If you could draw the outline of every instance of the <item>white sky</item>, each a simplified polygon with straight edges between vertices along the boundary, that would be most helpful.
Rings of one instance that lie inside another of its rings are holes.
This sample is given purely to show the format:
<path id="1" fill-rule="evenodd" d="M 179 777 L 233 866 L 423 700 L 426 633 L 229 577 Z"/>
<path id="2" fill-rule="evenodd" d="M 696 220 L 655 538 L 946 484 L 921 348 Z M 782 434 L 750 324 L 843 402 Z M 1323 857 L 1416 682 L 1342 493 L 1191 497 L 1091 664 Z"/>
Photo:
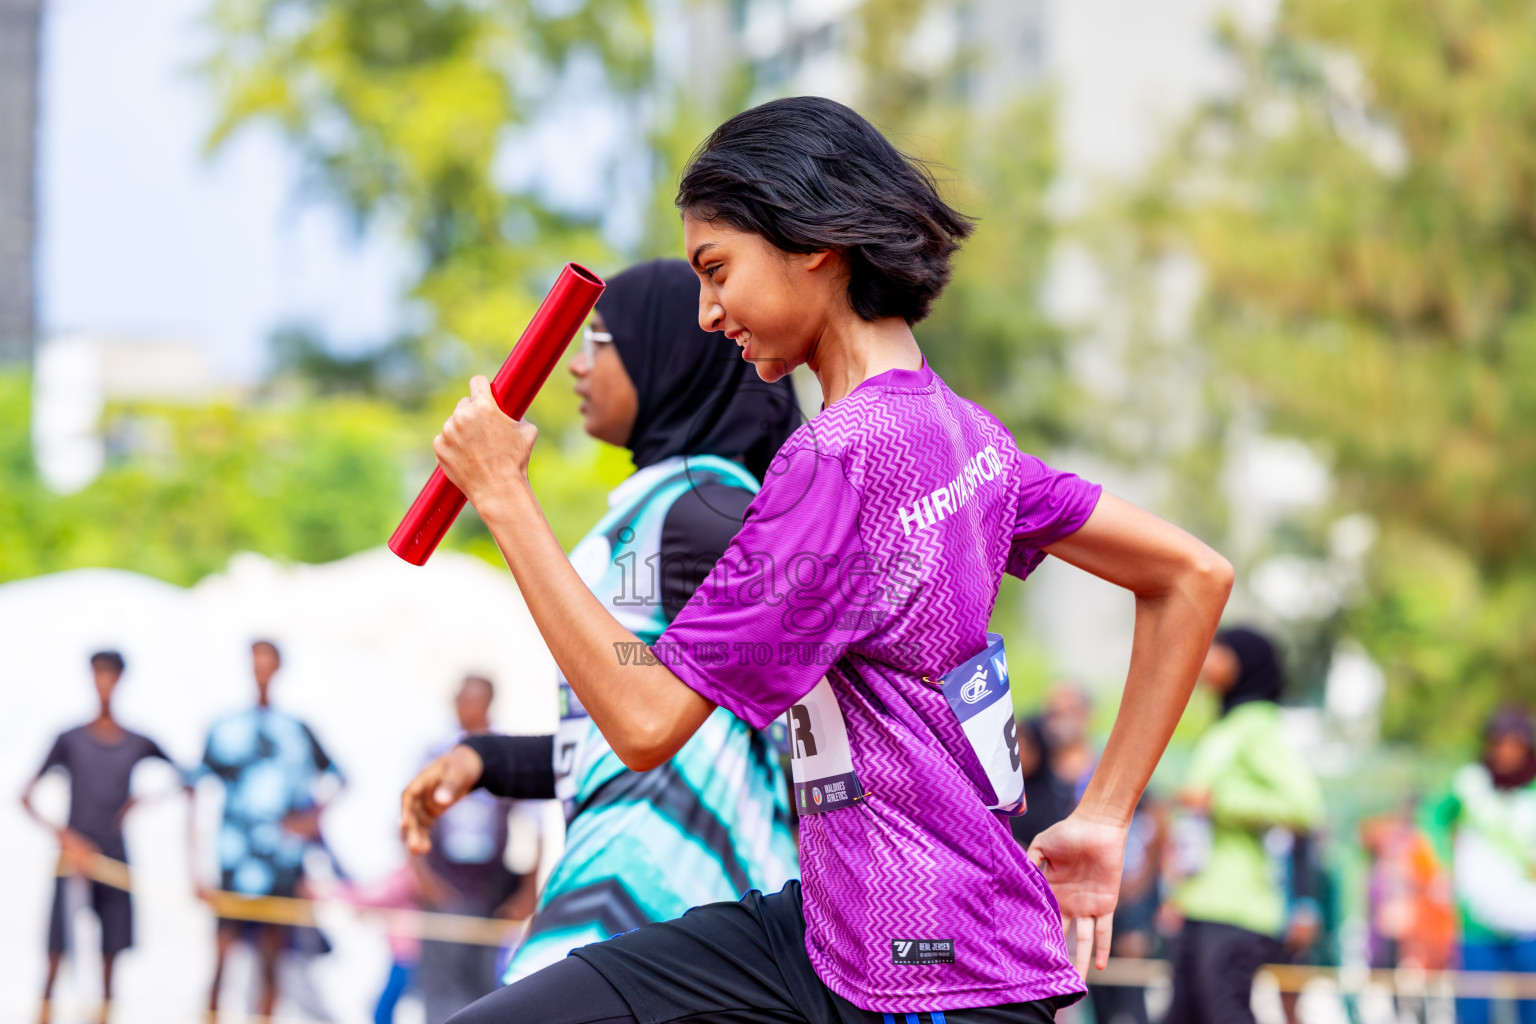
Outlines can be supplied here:
<path id="1" fill-rule="evenodd" d="M 214 119 L 210 101 L 193 70 L 203 44 L 197 20 L 207 0 L 51 0 L 45 9 L 40 160 L 40 319 L 45 331 L 189 339 L 207 344 L 215 366 L 223 375 L 245 377 L 259 371 L 271 329 L 285 322 L 310 321 L 343 346 L 387 339 L 399 320 L 395 298 L 411 266 L 404 250 L 382 238 L 357 239 L 346 220 L 322 204 L 299 199 L 297 165 L 274 134 L 243 136 L 216 159 L 202 156 L 202 143 Z"/>

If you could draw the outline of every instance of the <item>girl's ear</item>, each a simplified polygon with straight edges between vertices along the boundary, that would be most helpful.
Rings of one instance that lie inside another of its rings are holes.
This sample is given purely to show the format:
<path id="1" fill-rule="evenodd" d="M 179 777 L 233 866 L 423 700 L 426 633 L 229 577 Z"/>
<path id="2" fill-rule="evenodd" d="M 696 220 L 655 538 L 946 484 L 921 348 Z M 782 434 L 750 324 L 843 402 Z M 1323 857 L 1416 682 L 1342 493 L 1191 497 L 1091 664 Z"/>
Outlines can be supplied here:
<path id="1" fill-rule="evenodd" d="M 834 255 L 833 250 L 824 250 L 802 255 L 804 262 L 804 269 L 813 271 L 819 269 L 830 258 Z"/>

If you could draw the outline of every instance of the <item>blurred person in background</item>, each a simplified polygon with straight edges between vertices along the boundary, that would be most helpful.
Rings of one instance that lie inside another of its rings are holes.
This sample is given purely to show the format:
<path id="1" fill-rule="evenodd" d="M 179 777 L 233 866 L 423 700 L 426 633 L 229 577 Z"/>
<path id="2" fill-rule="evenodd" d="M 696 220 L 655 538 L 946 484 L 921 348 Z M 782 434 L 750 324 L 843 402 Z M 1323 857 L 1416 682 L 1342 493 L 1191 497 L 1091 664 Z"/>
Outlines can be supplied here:
<path id="1" fill-rule="evenodd" d="M 258 640 L 250 647 L 257 700 L 254 707 L 222 717 L 210 727 L 202 762 L 189 778 L 194 783 L 204 778 L 215 778 L 223 789 L 223 807 L 217 842 L 221 894 L 212 893 L 202 884 L 196 855 L 191 863 L 198 895 L 218 907 L 232 894 L 249 897 L 296 897 L 301 880 L 304 852 L 320 838 L 320 819 L 326 805 L 340 792 L 345 780 L 308 725 L 270 705 L 271 685 L 281 666 L 281 653 L 271 640 Z M 242 940 L 254 947 L 258 957 L 259 991 L 255 1001 L 258 1017 L 270 1018 L 278 997 L 278 960 L 289 938 L 290 926 L 219 918 L 217 928 L 215 967 L 209 1001 L 210 1020 L 217 1014 L 224 969 L 231 948 Z"/>
<path id="2" fill-rule="evenodd" d="M 128 862 L 122 822 L 135 802 L 129 787 L 133 768 L 142 760 L 156 758 L 171 764 L 170 758 L 155 741 L 120 725 L 111 708 L 112 696 L 126 667 L 121 653 L 111 650 L 94 653 L 89 660 L 100 708 L 95 719 L 58 735 L 37 775 L 26 786 L 21 797 L 22 806 L 33 819 L 55 833 L 61 850 L 49 925 L 47 970 L 40 1019 L 45 1024 L 51 1019 L 52 994 L 72 923 L 70 910 L 87 901 L 99 921 L 102 959 L 102 1005 L 99 1018 L 103 1023 L 109 1018 L 115 957 L 133 944 L 133 912 L 124 865 Z M 31 800 L 37 783 L 54 768 L 66 772 L 70 786 L 69 812 L 63 827 L 48 821 L 36 810 Z M 123 873 L 120 878 L 105 881 L 103 876 L 113 868 Z M 116 864 L 102 865 L 101 857 Z"/>
<path id="3" fill-rule="evenodd" d="M 1021 765 L 1025 778 L 1026 812 L 1008 819 L 1016 839 L 1027 848 L 1037 834 L 1064 819 L 1073 811 L 1092 776 L 1098 757 L 1090 738 L 1092 700 L 1080 686 L 1059 682 L 1048 695 L 1042 715 L 1022 721 L 1018 731 Z M 1161 898 L 1162 854 L 1167 817 L 1149 791 L 1138 802 L 1128 834 L 1119 899 L 1112 920 L 1111 954 L 1120 957 L 1146 958 L 1153 952 L 1154 921 Z M 1089 985 L 1089 998 L 1097 1024 L 1145 1024 L 1148 1019 L 1144 987 Z"/>
<path id="4" fill-rule="evenodd" d="M 1452 882 L 1462 926 L 1461 959 L 1464 970 L 1536 973 L 1536 725 L 1528 708 L 1512 705 L 1497 710 L 1486 723 L 1482 758 L 1455 771 L 1447 792 L 1424 807 L 1424 824 L 1439 856 L 1452 865 Z M 1460 1024 L 1485 1024 L 1492 1018 L 1489 1000 L 1458 998 L 1456 1015 Z M 1536 999 L 1518 1002 L 1519 1024 L 1536 1024 Z"/>
<path id="5" fill-rule="evenodd" d="M 1418 826 L 1416 800 L 1393 812 L 1364 820 L 1360 828 L 1360 841 L 1369 863 L 1367 889 L 1368 921 L 1368 954 L 1371 967 L 1384 969 L 1411 968 L 1422 970 L 1442 970 L 1451 966 L 1456 936 L 1454 899 L 1445 864 L 1437 854 L 1430 836 Z"/>
<path id="6" fill-rule="evenodd" d="M 1264 840 L 1271 857 L 1274 874 L 1280 879 L 1287 901 L 1287 921 L 1282 938 L 1278 963 L 1318 966 L 1334 963 L 1333 947 L 1338 921 L 1334 884 L 1325 864 L 1325 836 L 1321 831 L 1297 832 L 1281 827 L 1269 829 Z M 1289 1024 L 1298 1024 L 1300 991 L 1280 992 L 1281 1007 Z"/>
<path id="7" fill-rule="evenodd" d="M 550 737 L 473 737 L 425 770 L 404 793 L 406 834 L 418 837 L 441 811 L 477 785 L 516 798 L 563 798 L 569 814 L 565 852 L 551 875 L 527 937 L 515 952 L 504 981 L 513 982 L 564 958 L 570 950 L 652 922 L 673 919 L 695 905 L 739 898 L 748 889 L 775 892 L 799 872 L 785 779 L 774 744 L 724 708 L 718 709 L 668 763 L 644 773 L 631 772 L 616 756 L 562 678 L 558 678 L 562 711 L 560 733 Z M 778 448 L 800 422 L 789 380 L 764 385 L 730 342 L 698 328 L 698 281 L 690 266 L 681 260 L 659 260 L 628 269 L 609 280 L 571 368 L 587 434 L 631 452 L 637 471 L 609 495 L 609 511 L 570 553 L 582 580 L 638 638 L 654 642 L 724 553 Z"/>
<path id="8" fill-rule="evenodd" d="M 1282 666 L 1272 641 L 1250 628 L 1233 628 L 1217 633 L 1200 676 L 1221 698 L 1221 716 L 1198 741 L 1179 800 L 1190 813 L 1204 819 L 1208 842 L 1172 899 L 1183 920 L 1174 960 L 1172 1001 L 1165 1020 L 1169 1024 L 1229 1024 L 1255 1021 L 1250 1008 L 1252 981 L 1258 967 L 1283 955 L 1281 936 L 1288 926 L 1287 895 L 1276 879 L 1265 844 L 1266 833 L 1277 827 L 1303 834 L 1319 825 L 1323 811 L 1322 792 L 1308 765 L 1284 738 L 1278 704 L 1283 688 Z"/>
<path id="9" fill-rule="evenodd" d="M 1027 849 L 1034 837 L 1067 816 L 1076 803 L 1076 788 L 1070 780 L 1060 779 L 1052 769 L 1042 717 L 1032 716 L 1018 720 L 1016 733 L 1024 782 L 1025 807 L 1022 813 L 1009 818 L 1009 826 L 1016 840 Z"/>
<path id="10" fill-rule="evenodd" d="M 418 911 L 447 900 L 439 882 L 427 869 L 423 858 L 408 856 L 405 863 L 373 882 L 360 885 L 348 882 L 324 883 L 308 882 L 312 896 L 323 899 L 337 899 L 358 907 L 387 911 Z M 390 965 L 373 1013 L 374 1024 L 393 1024 L 399 1002 L 415 988 L 422 944 L 416 922 L 386 915 L 384 929 L 390 955 Z"/>
<path id="11" fill-rule="evenodd" d="M 1155 922 L 1162 899 L 1163 856 L 1166 843 L 1167 815 L 1165 807 L 1150 791 L 1145 791 L 1137 804 L 1128 833 L 1119 898 L 1112 918 L 1111 956 L 1141 959 L 1153 956 L 1156 937 Z M 1088 990 L 1096 1024 L 1148 1024 L 1146 988 L 1126 985 L 1111 986 L 1090 984 Z"/>
<path id="12" fill-rule="evenodd" d="M 527 918 L 532 912 L 537 881 L 537 860 L 528 872 L 513 872 L 507 864 L 513 802 L 479 789 L 447 810 L 433 826 L 431 849 L 420 863 L 428 883 L 418 887 L 425 908 L 438 912 L 488 918 Z M 440 1024 L 457 1012 L 498 987 L 498 948 L 491 945 L 427 940 L 422 942 L 416 981 L 425 1006 L 427 1024 Z M 432 761 L 468 737 L 493 737 L 489 713 L 495 697 L 494 684 L 487 678 L 472 675 L 464 678 L 453 701 L 459 730 L 432 752 Z"/>
<path id="13" fill-rule="evenodd" d="M 287 1011 L 313 1024 L 324 1024 L 335 1020 L 316 975 L 322 959 L 332 953 L 334 947 L 321 928 L 314 924 L 288 927 L 278 966 L 279 988 Z M 317 822 L 315 834 L 307 843 L 301 866 L 300 896 L 316 874 L 345 884 L 348 876 L 323 834 L 323 822 Z"/>
<path id="14" fill-rule="evenodd" d="M 313 925 L 287 927 L 285 944 L 279 958 L 279 986 L 287 1012 L 312 1024 L 327 1024 L 336 1020 L 330 1009 L 322 987 L 315 976 L 321 958 L 330 954 L 334 948 L 322 931 Z"/>
<path id="15" fill-rule="evenodd" d="M 1097 753 L 1091 742 L 1090 733 L 1092 701 L 1086 691 L 1076 684 L 1064 682 L 1054 687 L 1048 695 L 1042 722 L 1042 728 L 1052 772 L 1072 786 L 1073 808 L 1086 786 L 1097 760 Z"/>
<path id="16" fill-rule="evenodd" d="M 1426 833 L 1416 824 L 1416 801 L 1409 801 L 1393 812 L 1364 820 L 1360 828 L 1360 842 L 1368 863 L 1367 894 L 1367 949 L 1370 966 L 1377 969 L 1442 970 L 1450 966 L 1456 938 L 1455 908 L 1449 878 Z M 1399 995 L 1393 1000 L 1400 1017 L 1416 1021 L 1430 1019 L 1428 995 L 1415 1004 Z"/>
<path id="17" fill-rule="evenodd" d="M 1016 840 L 1027 848 L 1036 835 L 1067 817 L 1075 808 L 1097 758 L 1089 740 L 1090 698 L 1079 686 L 1060 681 L 1047 694 L 1042 714 L 1019 722 L 1017 738 L 1025 784 L 1025 808 L 1023 813 L 1009 818 L 1009 824 Z"/>
<path id="18" fill-rule="evenodd" d="M 1016 841 L 1026 850 L 1037 835 L 1068 817 L 1076 806 L 1082 789 L 1078 772 L 1085 760 L 1081 748 L 1086 745 L 1088 697 L 1067 683 L 1057 683 L 1047 695 L 1042 712 L 1017 722 L 1016 737 L 1024 783 L 1024 807 L 1022 813 L 1008 817 L 1008 824 Z M 1059 1017 L 1069 1022 L 1079 1020 L 1084 1012 L 1081 1003 L 1058 1010 Z M 1052 721 L 1053 714 L 1063 714 L 1065 721 Z M 1066 757 L 1059 757 L 1062 747 L 1066 747 Z M 1060 766 L 1071 766 L 1065 771 L 1058 770 Z"/>

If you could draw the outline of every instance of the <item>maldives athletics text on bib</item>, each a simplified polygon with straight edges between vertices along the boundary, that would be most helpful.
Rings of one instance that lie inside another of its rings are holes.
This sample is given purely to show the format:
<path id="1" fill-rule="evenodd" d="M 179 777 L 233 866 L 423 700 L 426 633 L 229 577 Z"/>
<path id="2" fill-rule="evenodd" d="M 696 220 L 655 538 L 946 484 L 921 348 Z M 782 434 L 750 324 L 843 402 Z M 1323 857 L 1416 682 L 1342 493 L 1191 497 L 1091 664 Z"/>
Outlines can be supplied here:
<path id="1" fill-rule="evenodd" d="M 994 801 L 988 805 L 990 809 L 1015 814 L 1023 810 L 1024 787 L 1004 642 L 1000 635 L 988 632 L 986 648 L 947 673 L 940 679 L 941 689 L 992 785 Z"/>
<path id="2" fill-rule="evenodd" d="M 798 813 L 803 815 L 823 813 L 850 807 L 864 796 L 852 767 L 850 747 L 844 718 L 828 678 L 824 676 L 811 691 L 787 712 L 791 761 L 791 774 Z"/>

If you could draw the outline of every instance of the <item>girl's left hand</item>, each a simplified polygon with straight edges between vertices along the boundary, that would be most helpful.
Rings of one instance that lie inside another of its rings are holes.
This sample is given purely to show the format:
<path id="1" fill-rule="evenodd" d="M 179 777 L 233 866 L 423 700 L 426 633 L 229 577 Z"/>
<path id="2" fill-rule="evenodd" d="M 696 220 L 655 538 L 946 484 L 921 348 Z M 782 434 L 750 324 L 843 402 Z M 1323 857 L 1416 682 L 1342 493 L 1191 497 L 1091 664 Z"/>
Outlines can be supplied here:
<path id="1" fill-rule="evenodd" d="M 1121 884 L 1127 827 L 1091 818 L 1079 810 L 1036 836 L 1028 851 L 1029 858 L 1039 867 L 1052 889 L 1062 914 L 1064 931 L 1076 923 L 1076 945 L 1070 956 L 1080 975 L 1086 977 L 1090 964 L 1102 971 L 1107 965 L 1112 937 L 1112 920 Z"/>
<path id="2" fill-rule="evenodd" d="M 470 380 L 470 397 L 462 398 L 433 444 L 438 463 L 448 477 L 477 508 L 499 489 L 520 481 L 526 484 L 529 458 L 538 430 L 529 422 L 510 419 L 496 404 L 486 377 L 478 375 Z"/>

